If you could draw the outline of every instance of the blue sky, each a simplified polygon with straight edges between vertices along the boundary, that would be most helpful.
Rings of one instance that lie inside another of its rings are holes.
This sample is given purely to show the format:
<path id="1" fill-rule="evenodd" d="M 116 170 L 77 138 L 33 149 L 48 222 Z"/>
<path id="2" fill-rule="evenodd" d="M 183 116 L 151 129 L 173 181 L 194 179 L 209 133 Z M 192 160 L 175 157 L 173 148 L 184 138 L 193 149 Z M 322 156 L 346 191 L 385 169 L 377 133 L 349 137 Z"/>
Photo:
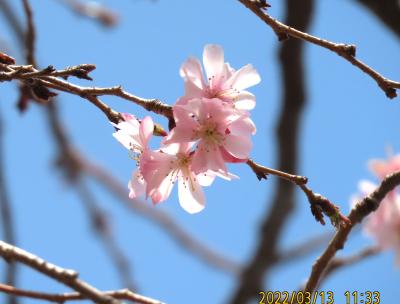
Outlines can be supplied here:
<path id="1" fill-rule="evenodd" d="M 95 63 L 98 69 L 92 73 L 95 86 L 123 85 L 126 90 L 143 97 L 156 97 L 171 104 L 183 93 L 183 83 L 178 74 L 181 63 L 190 55 L 200 57 L 205 43 L 216 43 L 223 46 L 226 59 L 235 69 L 251 62 L 261 74 L 262 82 L 251 90 L 257 97 L 257 105 L 251 116 L 257 126 L 252 157 L 258 162 L 274 168 L 276 153 L 274 129 L 280 104 L 280 73 L 276 54 L 278 43 L 274 33 L 237 1 L 163 1 L 102 1 L 120 14 L 121 22 L 115 29 L 105 29 L 90 21 L 76 16 L 57 1 L 32 1 L 38 33 L 37 51 L 39 62 L 59 68 L 82 63 Z M 308 176 L 310 187 L 329 198 L 347 212 L 350 196 L 357 192 L 357 184 L 362 179 L 374 179 L 365 166 L 370 158 L 383 158 L 389 145 L 399 152 L 400 107 L 399 99 L 388 100 L 373 80 L 338 56 L 316 46 L 307 45 L 305 55 L 309 96 L 301 129 L 299 174 Z M 0 89 L 0 110 L 5 121 L 6 165 L 9 188 L 16 220 L 19 245 L 61 266 L 78 270 L 83 278 L 102 290 L 121 288 L 116 272 L 101 245 L 92 233 L 82 204 L 73 189 L 64 182 L 52 163 L 56 153 L 41 107 L 33 106 L 23 116 L 15 110 L 16 91 L 14 85 L 2 83 Z M 132 262 L 132 273 L 141 293 L 171 303 L 224 303 L 231 295 L 237 281 L 228 274 L 212 268 L 181 248 L 163 231 L 147 220 L 125 208 L 107 192 L 91 183 L 96 196 L 112 222 L 117 240 Z M 168 201 L 155 207 L 167 212 L 187 231 L 211 247 L 239 262 L 246 262 L 251 255 L 257 242 L 259 224 L 271 201 L 275 178 L 259 183 L 247 166 L 235 165 L 230 170 L 241 178 L 233 182 L 217 181 L 206 190 L 207 206 L 201 214 L 189 215 L 179 207 L 175 191 Z M 359 58 L 390 78 L 400 80 L 400 41 L 354 1 L 347 0 L 329 1 L 318 1 L 311 33 L 334 41 L 357 44 Z M 125 184 L 135 166 L 127 153 L 111 136 L 113 129 L 102 114 L 83 99 L 61 93 L 60 100 L 62 118 L 73 141 L 86 155 L 109 169 Z M 397 284 L 400 274 L 393 266 L 393 252 L 386 252 L 364 262 L 340 271 L 325 282 L 321 289 L 334 291 L 337 302 L 343 302 L 345 290 L 376 290 L 381 292 L 382 303 L 393 303 L 399 296 Z M 324 231 L 333 231 L 332 226 L 323 227 L 314 221 L 305 198 L 299 191 L 296 210 L 280 244 L 282 248 L 288 248 Z M 275 290 L 294 290 L 308 276 L 314 259 L 321 253 L 320 249 L 308 257 L 292 263 L 276 267 L 270 277 L 270 287 Z M 64 292 L 66 288 L 22 267 L 19 286 L 30 289 Z M 352 235 L 341 255 L 351 254 L 373 243 L 357 229 Z M 141 117 L 149 113 L 124 100 L 109 97 L 103 99 L 118 111 L 129 112 Z M 7 31 L 1 31 L 10 53 L 17 54 L 21 51 Z M 281 1 L 271 0 L 270 15 L 283 19 L 283 9 Z M 165 125 L 164 118 L 153 116 L 156 121 Z M 0 19 L 0 27 L 5 28 L 4 20 Z M 93 85 L 83 81 L 77 81 L 81 84 Z M 15 5 L 21 15 L 21 6 Z"/>

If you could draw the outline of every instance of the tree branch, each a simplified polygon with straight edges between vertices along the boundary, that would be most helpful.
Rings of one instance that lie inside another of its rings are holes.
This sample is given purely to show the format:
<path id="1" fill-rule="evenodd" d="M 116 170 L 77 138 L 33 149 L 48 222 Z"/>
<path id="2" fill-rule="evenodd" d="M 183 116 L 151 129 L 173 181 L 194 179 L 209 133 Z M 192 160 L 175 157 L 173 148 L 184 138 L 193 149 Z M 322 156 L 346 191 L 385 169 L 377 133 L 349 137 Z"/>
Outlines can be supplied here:
<path id="1" fill-rule="evenodd" d="M 80 293 L 74 292 L 69 293 L 55 294 L 40 292 L 33 291 L 21 289 L 16 288 L 10 285 L 0 284 L 0 291 L 5 293 L 10 294 L 21 297 L 25 297 L 59 303 L 63 303 L 67 301 L 77 301 L 86 299 L 86 297 Z M 141 304 L 163 304 L 162 302 L 146 297 L 134 293 L 127 289 L 121 289 L 123 290 L 108 291 L 104 291 L 103 294 L 107 295 L 119 300 L 125 300 Z"/>
<path id="2" fill-rule="evenodd" d="M 338 43 L 333 42 L 314 36 L 290 26 L 287 25 L 269 16 L 260 6 L 260 0 L 238 0 L 248 8 L 269 26 L 274 30 L 280 40 L 284 40 L 290 37 L 300 39 L 327 49 L 342 57 L 353 65 L 355 66 L 375 80 L 378 85 L 385 93 L 388 98 L 395 98 L 397 95 L 396 89 L 400 89 L 400 82 L 391 80 L 383 76 L 375 70 L 360 60 L 356 58 L 356 46 L 354 45 Z"/>
<path id="3" fill-rule="evenodd" d="M 340 227 L 321 256 L 317 259 L 312 267 L 312 270 L 309 278 L 305 286 L 305 291 L 314 291 L 325 271 L 338 250 L 343 248 L 349 234 L 354 226 L 361 222 L 365 217 L 377 209 L 384 198 L 387 194 L 400 184 L 400 171 L 387 176 L 376 189 L 376 190 L 355 205 L 348 216 L 351 222 L 351 225 L 344 225 Z"/>
<path id="4" fill-rule="evenodd" d="M 359 3 L 372 12 L 378 19 L 399 38 L 400 38 L 400 4 L 398 0 L 383 0 L 379 1 L 373 0 L 357 0 L 358 4 Z"/>
<path id="5" fill-rule="evenodd" d="M 5 293 L 10 294 L 21 297 L 25 297 L 59 303 L 63 303 L 67 301 L 77 301 L 86 299 L 86 297 L 80 293 L 74 292 L 69 293 L 55 294 L 40 292 L 33 291 L 21 289 L 16 288 L 10 285 L 0 284 L 0 291 Z M 119 300 L 125 300 L 130 301 L 135 303 L 146 304 L 163 304 L 162 302 L 146 297 L 134 293 L 127 289 L 120 290 L 110 291 L 105 291 L 102 293 Z"/>
<path id="6" fill-rule="evenodd" d="M 33 269 L 34 269 L 66 285 L 80 293 L 85 297 L 99 303 L 110 304 L 115 304 L 119 303 L 117 300 L 110 296 L 104 294 L 92 286 L 78 278 L 78 273 L 72 270 L 62 268 L 46 261 L 30 253 L 19 248 L 6 243 L 0 240 L 0 255 L 7 261 L 16 261 L 26 265 Z"/>
<path id="7" fill-rule="evenodd" d="M 117 86 L 105 88 L 95 87 L 85 87 L 76 85 L 65 80 L 56 77 L 63 77 L 74 76 L 80 78 L 91 79 L 88 75 L 96 66 L 85 64 L 67 68 L 63 70 L 56 71 L 51 65 L 42 70 L 38 70 L 29 65 L 8 65 L 3 63 L 0 66 L 0 81 L 22 80 L 24 83 L 32 88 L 39 88 L 54 89 L 72 94 L 77 95 L 88 100 L 103 112 L 107 116 L 109 120 L 116 123 L 121 120 L 120 114 L 99 100 L 98 96 L 116 96 L 126 100 L 131 101 L 147 110 L 164 116 L 169 119 L 173 119 L 172 111 L 172 107 L 163 103 L 157 99 L 144 99 L 123 90 L 121 86 Z M 38 98 L 47 99 L 55 95 L 43 94 Z M 38 91 L 33 89 L 34 94 L 39 96 Z"/>

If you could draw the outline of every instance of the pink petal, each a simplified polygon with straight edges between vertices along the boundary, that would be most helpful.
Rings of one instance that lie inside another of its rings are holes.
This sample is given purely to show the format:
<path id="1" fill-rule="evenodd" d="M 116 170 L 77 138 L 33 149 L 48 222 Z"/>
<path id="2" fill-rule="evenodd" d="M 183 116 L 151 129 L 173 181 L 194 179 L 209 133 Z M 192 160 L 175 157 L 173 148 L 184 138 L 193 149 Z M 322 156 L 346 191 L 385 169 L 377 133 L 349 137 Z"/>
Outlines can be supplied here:
<path id="1" fill-rule="evenodd" d="M 248 137 L 229 134 L 226 138 L 225 144 L 224 146 L 227 152 L 233 156 L 240 159 L 247 159 L 252 148 L 252 145 L 251 141 Z"/>
<path id="2" fill-rule="evenodd" d="M 130 135 L 122 130 L 118 130 L 118 131 L 113 133 L 114 138 L 116 138 L 125 148 L 129 150 L 133 150 L 135 152 L 139 153 L 142 151 L 137 147 L 141 147 L 141 143 L 134 138 Z"/>
<path id="3" fill-rule="evenodd" d="M 208 80 L 209 79 L 213 77 L 215 78 L 219 77 L 219 76 L 223 69 L 224 65 L 224 53 L 222 47 L 218 45 L 217 45 L 210 44 L 205 46 L 203 54 L 203 62 L 205 69 Z"/>
<path id="4" fill-rule="evenodd" d="M 150 195 L 154 204 L 160 203 L 161 202 L 167 199 L 169 196 L 173 187 L 173 183 L 170 179 L 169 177 L 165 178 L 164 178 L 162 182 L 158 188 L 154 189 Z"/>
<path id="5" fill-rule="evenodd" d="M 139 134 L 142 142 L 142 146 L 144 149 L 147 145 L 149 140 L 153 134 L 154 128 L 154 124 L 151 117 L 150 116 L 146 116 L 141 122 L 140 125 Z"/>
<path id="6" fill-rule="evenodd" d="M 171 130 L 169 134 L 165 138 L 163 141 L 164 145 L 175 143 L 179 143 L 190 142 L 195 140 L 194 133 L 195 130 L 191 128 L 186 128 L 182 126 L 178 126 Z"/>
<path id="7" fill-rule="evenodd" d="M 185 97 L 190 99 L 192 98 L 196 98 L 203 97 L 205 94 L 204 90 L 195 85 L 193 82 L 188 80 L 189 81 L 185 81 Z"/>
<path id="8" fill-rule="evenodd" d="M 181 207 L 186 211 L 191 214 L 197 213 L 203 210 L 205 205 L 205 198 L 204 193 L 200 185 L 194 179 L 192 175 L 187 181 L 183 178 L 179 179 L 178 192 L 179 202 Z"/>
<path id="9" fill-rule="evenodd" d="M 145 182 L 138 169 L 132 173 L 132 177 L 128 184 L 128 189 L 130 190 L 129 194 L 129 198 L 136 198 L 140 196 L 145 193 Z"/>
<path id="10" fill-rule="evenodd" d="M 180 75 L 186 82 L 190 82 L 198 88 L 202 89 L 204 86 L 203 73 L 202 69 L 201 64 L 198 59 L 191 57 L 190 56 L 182 65 L 180 71 Z"/>
<path id="11" fill-rule="evenodd" d="M 210 186 L 213 182 L 215 179 L 216 175 L 211 172 L 205 172 L 207 173 L 203 173 L 196 175 L 196 178 L 198 182 L 201 186 Z"/>
<path id="12" fill-rule="evenodd" d="M 197 149 L 193 156 L 192 161 L 192 169 L 196 174 L 200 174 L 209 171 L 209 170 L 217 172 L 228 172 L 221 154 L 220 149 L 216 148 L 212 148 L 208 150 L 208 147 L 205 147 L 203 142 L 200 141 Z"/>
<path id="13" fill-rule="evenodd" d="M 259 83 L 261 79 L 258 73 L 252 65 L 249 64 L 236 71 L 226 83 L 225 85 L 229 87 L 231 87 L 239 91 L 255 85 Z"/>
<path id="14" fill-rule="evenodd" d="M 248 111 L 254 109 L 256 103 L 255 98 L 255 96 L 251 93 L 247 91 L 241 91 L 234 99 L 234 104 L 236 109 L 241 110 L 246 110 Z"/>
<path id="15" fill-rule="evenodd" d="M 254 135 L 256 132 L 256 128 L 254 123 L 250 118 L 250 117 L 243 116 L 231 123 L 229 127 L 229 130 L 232 134 L 237 135 L 247 136 Z"/>

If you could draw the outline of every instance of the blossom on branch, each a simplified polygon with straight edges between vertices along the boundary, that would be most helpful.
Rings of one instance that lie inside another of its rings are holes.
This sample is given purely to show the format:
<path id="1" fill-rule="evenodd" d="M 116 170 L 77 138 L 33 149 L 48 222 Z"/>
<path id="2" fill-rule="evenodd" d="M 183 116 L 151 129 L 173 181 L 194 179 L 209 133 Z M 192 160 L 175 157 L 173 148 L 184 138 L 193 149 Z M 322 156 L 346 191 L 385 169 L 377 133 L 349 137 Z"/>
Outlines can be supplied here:
<path id="1" fill-rule="evenodd" d="M 132 177 L 128 184 L 128 187 L 130 191 L 129 196 L 131 198 L 135 198 L 141 196 L 145 191 L 146 183 L 140 170 L 140 165 L 142 157 L 148 150 L 148 143 L 153 133 L 154 128 L 154 124 L 150 116 L 146 116 L 141 122 L 134 116 L 130 114 L 123 114 L 124 121 L 117 124 L 112 124 L 118 129 L 113 135 L 123 146 L 133 153 L 132 158 L 136 161 L 139 168 L 132 173 Z"/>
<path id="2" fill-rule="evenodd" d="M 208 84 L 203 78 L 201 64 L 195 59 L 189 59 L 183 65 L 180 72 L 185 81 L 186 86 L 185 95 L 179 99 L 173 108 L 174 128 L 163 138 L 160 149 L 150 150 L 147 145 L 154 131 L 154 124 L 151 118 L 147 117 L 140 121 L 130 114 L 123 114 L 124 121 L 113 125 L 118 129 L 113 135 L 121 144 L 134 153 L 138 168 L 133 174 L 128 186 L 130 190 L 129 198 L 135 198 L 143 194 L 151 198 L 154 204 L 164 201 L 170 196 L 174 184 L 178 181 L 178 191 L 179 203 L 184 210 L 190 213 L 197 213 L 205 207 L 205 196 L 201 187 L 211 185 L 217 176 L 228 180 L 237 177 L 227 171 L 226 163 L 247 162 L 252 147 L 251 136 L 257 131 L 248 111 L 255 107 L 255 96 L 243 89 L 256 84 L 260 81 L 259 75 L 251 65 L 247 65 L 237 71 L 224 62 L 224 55 L 221 47 L 216 45 L 207 45 L 204 50 L 203 60 L 208 80 Z"/>
<path id="3" fill-rule="evenodd" d="M 199 98 L 203 97 L 210 98 L 218 98 L 226 102 L 233 104 L 236 109 L 241 110 L 252 110 L 255 106 L 255 96 L 244 89 L 258 84 L 261 80 L 259 75 L 252 65 L 249 64 L 235 71 L 228 63 L 224 62 L 224 53 L 222 47 L 218 45 L 206 45 L 203 54 L 203 60 L 207 81 L 203 78 L 203 70 L 201 64 L 198 59 L 191 57 L 181 66 L 180 73 L 185 82 L 185 95 L 177 103 L 184 103 L 193 98 Z"/>
<path id="4" fill-rule="evenodd" d="M 205 98 L 196 98 L 188 101 L 187 105 L 175 105 L 173 110 L 176 126 L 167 137 L 165 143 L 197 142 L 197 148 L 193 157 L 193 167 L 195 172 L 200 173 L 205 172 L 209 170 L 226 175 L 228 173 L 225 162 L 234 159 L 246 161 L 252 148 L 250 137 L 255 131 L 255 126 L 249 117 L 239 114 L 228 105 L 221 100 L 216 98 L 211 99 Z"/>

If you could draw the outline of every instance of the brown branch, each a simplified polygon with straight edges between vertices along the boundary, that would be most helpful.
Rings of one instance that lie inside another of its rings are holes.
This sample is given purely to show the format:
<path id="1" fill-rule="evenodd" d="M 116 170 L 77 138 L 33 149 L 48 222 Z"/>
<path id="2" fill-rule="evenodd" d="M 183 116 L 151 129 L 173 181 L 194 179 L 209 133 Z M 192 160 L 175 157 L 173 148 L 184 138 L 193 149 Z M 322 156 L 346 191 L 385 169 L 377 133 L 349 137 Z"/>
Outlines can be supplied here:
<path id="1" fill-rule="evenodd" d="M 259 180 L 268 178 L 266 177 L 270 174 L 291 182 L 297 185 L 305 194 L 310 204 L 312 214 L 313 214 L 317 221 L 324 225 L 326 225 L 322 215 L 328 216 L 335 227 L 343 223 L 348 225 L 349 221 L 344 215 L 342 215 L 339 209 L 335 204 L 331 203 L 328 199 L 317 193 L 314 193 L 309 187 L 305 186 L 308 181 L 307 177 L 296 175 L 291 174 L 278 170 L 266 167 L 256 163 L 249 159 L 246 163 L 253 171 L 256 175 Z"/>
<path id="2" fill-rule="evenodd" d="M 377 209 L 384 198 L 387 194 L 400 184 L 400 171 L 387 176 L 375 190 L 374 192 L 367 196 L 362 200 L 353 208 L 348 216 L 352 224 L 350 225 L 344 225 L 340 227 L 321 256 L 317 259 L 312 267 L 312 270 L 309 278 L 305 286 L 305 291 L 314 291 L 325 271 L 335 255 L 337 251 L 343 248 L 349 234 L 354 226 L 361 222 L 365 217 Z"/>
<path id="3" fill-rule="evenodd" d="M 73 76 L 87 79 L 91 79 L 88 75 L 96 66 L 85 64 L 67 68 L 63 70 L 56 71 L 50 66 L 42 70 L 38 70 L 31 66 L 11 65 L 1 64 L 0 69 L 4 72 L 0 72 L 0 81 L 23 80 L 25 84 L 31 87 L 37 86 L 48 89 L 54 89 L 76 95 L 86 99 L 97 107 L 107 116 L 109 120 L 116 123 L 121 120 L 120 114 L 99 100 L 98 96 L 116 96 L 126 100 L 131 101 L 147 110 L 164 116 L 170 120 L 173 120 L 172 107 L 164 103 L 157 99 L 144 99 L 123 90 L 121 86 L 117 86 L 105 88 L 97 87 L 87 87 L 79 86 L 62 79 L 56 78 L 60 76 L 64 77 Z M 47 96 L 48 100 L 51 96 Z"/>
<path id="4" fill-rule="evenodd" d="M 15 295 L 21 297 L 27 297 L 32 299 L 36 299 L 59 303 L 63 303 L 67 301 L 74 301 L 83 300 L 87 298 L 80 293 L 67 293 L 55 294 L 19 289 L 9 285 L 1 284 L 0 282 L 0 291 L 5 293 Z M 104 291 L 103 294 L 107 295 L 119 300 L 125 300 L 130 301 L 135 303 L 146 304 L 162 304 L 162 302 L 146 297 L 134 293 L 126 289 L 121 290 L 109 291 Z"/>
<path id="5" fill-rule="evenodd" d="M 118 22 L 118 14 L 110 9 L 106 7 L 98 2 L 90 1 L 92 2 L 83 2 L 76 0 L 58 0 L 74 11 L 77 15 L 92 19 L 98 22 L 102 25 L 106 27 L 114 27 Z"/>
<path id="6" fill-rule="evenodd" d="M 296 172 L 298 165 L 297 157 L 301 115 L 306 99 L 306 94 L 304 81 L 305 77 L 303 65 L 303 40 L 290 40 L 281 45 L 279 55 L 282 71 L 282 106 L 280 116 L 276 126 L 278 169 L 287 172 Z M 273 199 L 270 209 L 265 215 L 260 230 L 259 240 L 254 253 L 241 275 L 238 286 L 231 299 L 231 303 L 238 304 L 244 304 L 258 295 L 258 291 L 263 289 L 264 276 L 275 263 L 275 257 L 279 254 L 278 247 L 278 241 L 286 223 L 295 206 L 294 195 L 295 183 L 280 179 L 277 182 Z M 313 1 L 309 0 L 305 1 L 289 0 L 287 4 L 287 13 L 286 22 L 301 29 L 306 29 L 311 21 L 313 9 Z"/>
<path id="7" fill-rule="evenodd" d="M 383 76 L 379 73 L 360 60 L 356 58 L 356 46 L 352 45 L 332 42 L 312 35 L 285 24 L 269 16 L 259 5 L 260 0 L 238 0 L 248 8 L 269 26 L 274 30 L 280 40 L 284 40 L 289 37 L 300 39 L 327 49 L 342 57 L 349 62 L 374 79 L 379 86 L 385 93 L 388 98 L 395 98 L 397 95 L 396 89 L 400 89 L 400 82 L 391 80 Z"/>
<path id="8" fill-rule="evenodd" d="M 383 24 L 400 38 L 400 4 L 398 0 L 385 0 L 381 1 L 371 0 L 357 0 L 358 4 L 359 3 L 372 12 Z"/>
<path id="9" fill-rule="evenodd" d="M 33 269 L 34 269 L 60 282 L 78 292 L 86 298 L 93 300 L 97 303 L 114 304 L 120 303 L 117 300 L 110 296 L 104 294 L 92 286 L 78 278 L 78 273 L 72 270 L 62 268 L 46 261 L 41 258 L 19 248 L 6 243 L 0 240 L 0 256 L 4 258 L 7 261 L 15 261 L 26 265 Z"/>
<path id="10" fill-rule="evenodd" d="M 254 162 L 253 160 L 249 159 L 246 163 L 253 171 L 256 175 L 259 180 L 264 179 L 266 179 L 269 174 L 274 175 L 278 177 L 294 183 L 298 185 L 302 185 L 307 183 L 308 181 L 307 177 L 298 175 L 291 174 L 278 170 L 263 166 L 259 164 Z"/>

